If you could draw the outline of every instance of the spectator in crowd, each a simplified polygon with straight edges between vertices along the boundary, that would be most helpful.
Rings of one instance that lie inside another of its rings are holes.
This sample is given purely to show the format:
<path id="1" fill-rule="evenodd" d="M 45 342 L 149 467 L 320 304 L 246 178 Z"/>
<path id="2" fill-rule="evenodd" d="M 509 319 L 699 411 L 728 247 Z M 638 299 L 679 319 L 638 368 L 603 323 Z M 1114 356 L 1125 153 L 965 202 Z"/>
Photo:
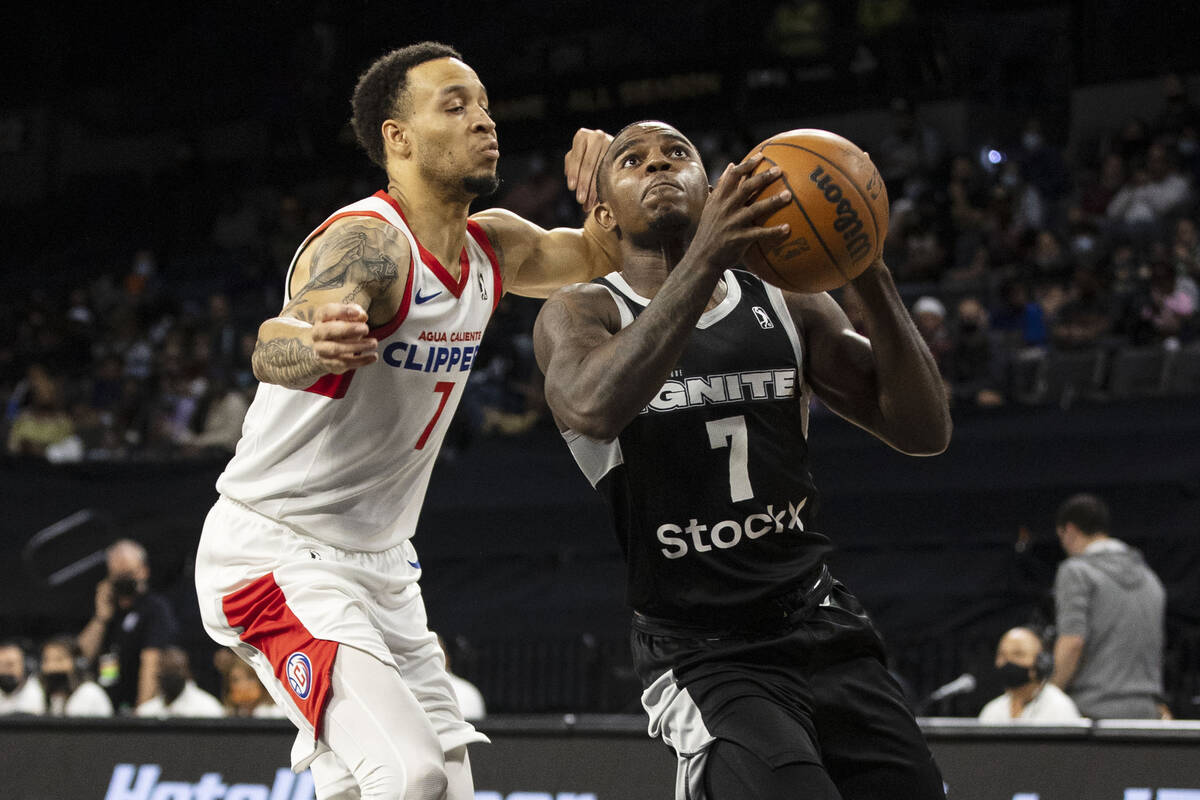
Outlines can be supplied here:
<path id="1" fill-rule="evenodd" d="M 1120 226 L 1126 235 L 1138 239 L 1155 232 L 1159 224 L 1171 214 L 1181 209 L 1190 197 L 1190 188 L 1187 179 L 1177 168 L 1167 147 L 1161 141 L 1150 145 L 1144 163 L 1134 166 L 1130 179 L 1114 196 L 1107 209 L 1107 216 Z"/>
<path id="2" fill-rule="evenodd" d="M 1006 632 L 999 642 L 995 660 L 996 671 L 1006 691 L 987 703 L 979 714 L 979 721 L 985 723 L 1007 723 L 1017 721 L 1048 724 L 1079 720 L 1081 716 L 1073 701 L 1058 687 L 1048 681 L 1052 670 L 1052 657 L 1044 648 L 1040 637 L 1029 628 L 1017 627 Z"/>
<path id="3" fill-rule="evenodd" d="M 158 690 L 158 675 L 163 651 L 174 642 L 177 634 L 176 618 L 167 600 L 149 589 L 150 568 L 145 548 L 128 538 L 116 542 L 106 550 L 108 575 L 96 587 L 94 615 L 78 637 L 78 647 L 88 662 L 96 664 L 100 684 L 106 688 L 115 708 L 121 712 L 130 711 L 151 698 Z"/>
<path id="4" fill-rule="evenodd" d="M 966 296 L 958 304 L 951 348 L 948 355 L 944 374 L 950 383 L 955 401 L 983 407 L 995 407 L 1003 404 L 1001 363 L 993 352 L 992 339 L 987 311 L 976 296 Z"/>
<path id="5" fill-rule="evenodd" d="M 472 683 L 454 673 L 451 668 L 450 656 L 444 640 L 438 634 L 438 642 L 443 652 L 446 663 L 446 670 L 464 719 L 473 721 L 484 718 L 486 714 L 486 708 L 483 696 L 479 689 Z"/>
<path id="6" fill-rule="evenodd" d="M 947 358 L 953 347 L 953 341 L 946 320 L 946 309 L 944 304 L 935 297 L 927 295 L 919 298 L 912 306 L 912 316 L 917 328 L 944 376 Z"/>
<path id="7" fill-rule="evenodd" d="M 74 426 L 70 416 L 65 410 L 62 399 L 60 381 L 39 365 L 33 365 L 28 369 L 27 380 L 28 403 L 16 416 L 9 431 L 7 449 L 10 454 L 43 458 L 47 456 L 47 450 L 70 438 L 74 432 Z"/>
<path id="8" fill-rule="evenodd" d="M 108 717 L 113 715 L 113 706 L 107 693 L 97 684 L 87 678 L 79 649 L 74 637 L 64 635 L 51 638 L 42 645 L 39 678 L 45 694 L 45 714 L 52 716 L 89 717 Z"/>
<path id="9" fill-rule="evenodd" d="M 45 706 L 45 698 L 40 683 L 30 674 L 31 670 L 26 649 L 22 643 L 14 640 L 0 642 L 0 715 L 13 714 L 40 714 Z"/>
<path id="10" fill-rule="evenodd" d="M 200 398 L 189 425 L 176 433 L 176 442 L 190 452 L 209 450 L 227 456 L 232 455 L 241 436 L 242 425 L 250 404 L 244 393 L 232 386 L 223 378 L 216 378 L 206 384 L 206 389 Z"/>
<path id="11" fill-rule="evenodd" d="M 1115 316 L 1111 304 L 1095 271 L 1080 267 L 1075 270 L 1063 304 L 1060 308 L 1051 329 L 1052 339 L 1055 346 L 1064 349 L 1082 349 L 1095 346 L 1101 343 L 1102 338 L 1112 330 Z"/>
<path id="12" fill-rule="evenodd" d="M 1079 494 L 1066 499 L 1056 514 L 1057 535 L 1068 558 L 1060 564 L 1054 583 L 1057 634 L 1052 683 L 1067 692 L 1083 715 L 1095 719 L 1120 718 L 1160 718 L 1170 714 L 1161 703 L 1164 635 L 1165 592 L 1163 586 L 1137 550 L 1110 536 L 1110 512 L 1105 502 L 1092 494 Z"/>
<path id="13" fill-rule="evenodd" d="M 223 654 L 230 657 L 220 659 L 219 668 L 222 678 L 224 707 L 227 716 L 246 718 L 282 718 L 286 716 L 282 707 L 276 704 L 251 667 L 233 655 L 231 651 L 224 649 Z"/>
<path id="14" fill-rule="evenodd" d="M 180 717 L 200 718 L 207 717 L 221 717 L 225 715 L 225 708 L 217 698 L 197 686 L 192 679 L 187 655 L 181 648 L 171 647 L 163 651 L 157 677 L 157 691 L 151 698 L 137 706 L 136 715 L 140 717 L 155 717 L 159 718 Z"/>

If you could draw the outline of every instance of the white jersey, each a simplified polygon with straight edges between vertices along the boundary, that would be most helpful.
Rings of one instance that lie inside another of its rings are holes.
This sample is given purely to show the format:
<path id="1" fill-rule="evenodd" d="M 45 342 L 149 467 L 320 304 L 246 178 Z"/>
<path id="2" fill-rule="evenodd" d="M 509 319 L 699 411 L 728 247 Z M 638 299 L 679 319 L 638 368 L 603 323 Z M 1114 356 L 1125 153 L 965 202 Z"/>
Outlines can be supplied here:
<path id="1" fill-rule="evenodd" d="M 333 222 L 351 215 L 377 218 L 399 229 L 408 241 L 412 255 L 405 292 L 395 318 L 370 334 L 378 340 L 378 362 L 340 375 L 326 375 L 304 391 L 262 383 L 247 414 L 235 454 L 216 484 L 218 492 L 301 534 L 344 549 L 382 551 L 412 537 L 437 453 L 465 387 L 486 325 L 501 295 L 501 278 L 493 250 L 481 228 L 469 220 L 467 243 L 460 256 L 461 275 L 458 281 L 415 239 L 397 202 L 383 191 L 335 212 L 299 246 L 288 272 L 288 282 L 303 249 Z"/>

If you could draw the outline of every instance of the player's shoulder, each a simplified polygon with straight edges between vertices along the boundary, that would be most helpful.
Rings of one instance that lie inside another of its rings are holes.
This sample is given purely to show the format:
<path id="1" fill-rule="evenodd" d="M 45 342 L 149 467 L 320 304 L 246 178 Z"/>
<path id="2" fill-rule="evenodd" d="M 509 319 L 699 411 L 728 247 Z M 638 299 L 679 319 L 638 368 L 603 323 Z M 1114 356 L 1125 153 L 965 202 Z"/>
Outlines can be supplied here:
<path id="1" fill-rule="evenodd" d="M 620 314 L 613 296 L 605 286 L 594 282 L 580 282 L 566 285 L 556 290 L 548 297 L 538 318 L 539 325 L 543 326 L 557 322 L 566 326 L 577 325 L 581 322 L 599 321 L 612 331 L 620 327 Z"/>
<path id="2" fill-rule="evenodd" d="M 311 244 L 326 247 L 362 247 L 364 251 L 372 249 L 406 257 L 410 254 L 411 248 L 408 239 L 400 229 L 390 222 L 370 214 L 348 214 L 331 221 Z"/>

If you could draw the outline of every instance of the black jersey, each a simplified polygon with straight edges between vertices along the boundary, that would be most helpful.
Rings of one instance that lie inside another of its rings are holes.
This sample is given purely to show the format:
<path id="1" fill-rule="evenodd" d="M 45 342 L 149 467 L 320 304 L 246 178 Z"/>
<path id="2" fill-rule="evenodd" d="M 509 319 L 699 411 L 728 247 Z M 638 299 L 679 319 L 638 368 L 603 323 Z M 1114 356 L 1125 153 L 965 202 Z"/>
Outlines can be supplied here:
<path id="1" fill-rule="evenodd" d="M 808 468 L 801 343 L 780 292 L 746 272 L 726 271 L 726 298 L 700 317 L 673 372 L 649 404 L 612 442 L 597 442 L 569 430 L 563 433 L 581 470 L 610 503 L 618 536 L 627 564 L 628 602 L 638 612 L 673 619 L 702 619 L 705 612 L 721 617 L 797 588 L 821 568 L 829 540 L 809 530 L 818 497 Z M 650 301 L 637 295 L 617 272 L 596 280 L 610 290 L 621 314 L 622 328 L 631 323 Z"/>

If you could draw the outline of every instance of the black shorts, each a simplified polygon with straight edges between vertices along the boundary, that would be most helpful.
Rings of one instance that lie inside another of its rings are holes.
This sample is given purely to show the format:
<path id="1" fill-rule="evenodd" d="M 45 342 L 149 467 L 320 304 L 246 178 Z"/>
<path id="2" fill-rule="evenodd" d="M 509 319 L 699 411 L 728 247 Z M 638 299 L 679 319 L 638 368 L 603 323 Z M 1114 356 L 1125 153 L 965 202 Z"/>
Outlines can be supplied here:
<path id="1" fill-rule="evenodd" d="M 645 688 L 643 704 L 650 716 L 651 735 L 660 735 L 679 757 L 676 798 L 702 799 L 705 752 L 716 739 L 728 740 L 756 755 L 772 768 L 798 762 L 821 765 L 845 799 L 884 798 L 891 800 L 931 800 L 944 797 L 941 776 L 898 684 L 886 670 L 882 641 L 859 602 L 836 581 L 825 599 L 778 628 L 750 633 L 714 632 L 635 617 L 632 643 L 634 664 Z"/>

